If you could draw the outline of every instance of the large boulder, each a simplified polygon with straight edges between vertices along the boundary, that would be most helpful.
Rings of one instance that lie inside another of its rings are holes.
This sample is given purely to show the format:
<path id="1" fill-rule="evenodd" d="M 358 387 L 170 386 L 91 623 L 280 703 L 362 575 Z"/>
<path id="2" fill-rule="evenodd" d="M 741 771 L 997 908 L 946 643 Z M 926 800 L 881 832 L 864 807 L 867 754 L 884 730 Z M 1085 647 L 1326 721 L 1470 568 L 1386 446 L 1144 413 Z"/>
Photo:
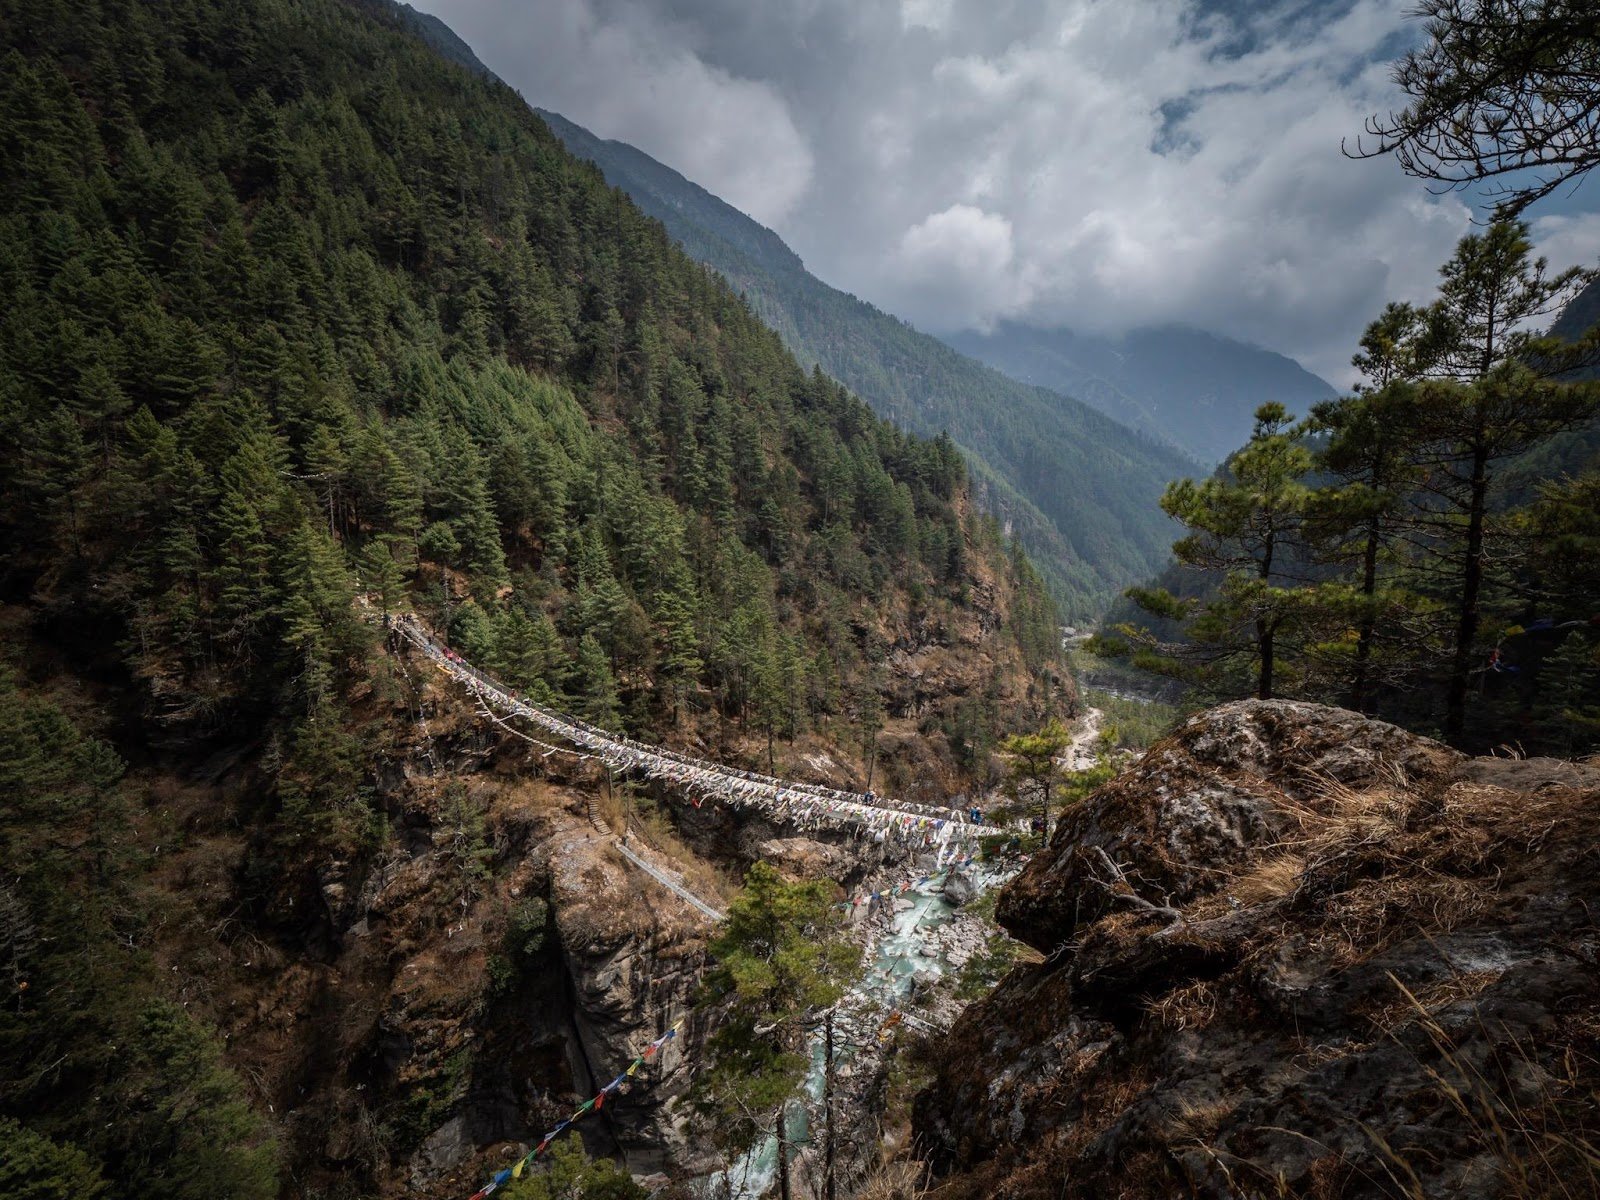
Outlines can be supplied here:
<path id="1" fill-rule="evenodd" d="M 1001 919 L 1047 955 L 1043 963 L 1018 969 L 956 1023 L 914 1108 L 917 1139 L 951 1200 L 994 1194 L 1011 1200 L 1202 1197 L 1479 1197 L 1600 1194 L 1592 1148 L 1600 1143 L 1600 925 L 1600 765 L 1466 759 L 1441 745 L 1355 714 L 1306 704 L 1243 702 L 1204 712 L 1083 804 L 1001 898 Z"/>
<path id="2" fill-rule="evenodd" d="M 961 870 L 952 868 L 947 874 L 941 888 L 941 894 L 945 900 L 953 906 L 958 908 L 970 902 L 977 894 L 977 888 L 971 877 Z"/>
<path id="3" fill-rule="evenodd" d="M 1184 903 L 1215 889 L 1228 871 L 1293 834 L 1318 807 L 1325 807 L 1334 787 L 1365 788 L 1399 776 L 1423 785 L 1454 769 L 1463 757 L 1446 747 L 1350 711 L 1291 701 L 1240 701 L 1202 712 L 1059 823 L 1052 841 L 1002 894 L 997 917 L 1013 936 L 1049 954 L 1065 943 L 1081 924 L 1096 920 L 1117 906 L 1114 867 L 1131 862 L 1140 894 L 1163 903 Z"/>

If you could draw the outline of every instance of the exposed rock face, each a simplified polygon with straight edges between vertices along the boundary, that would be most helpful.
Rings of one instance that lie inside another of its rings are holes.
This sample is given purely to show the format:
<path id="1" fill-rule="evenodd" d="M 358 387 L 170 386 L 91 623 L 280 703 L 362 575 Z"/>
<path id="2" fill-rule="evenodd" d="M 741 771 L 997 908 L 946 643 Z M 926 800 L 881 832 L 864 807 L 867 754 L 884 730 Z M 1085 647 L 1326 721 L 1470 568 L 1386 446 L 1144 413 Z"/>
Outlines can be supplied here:
<path id="1" fill-rule="evenodd" d="M 571 1073 L 585 1097 L 615 1077 L 642 1045 L 689 1011 L 704 961 L 704 938 L 711 928 L 706 919 L 624 863 L 599 839 L 569 837 L 546 842 L 554 922 L 573 997 L 571 1024 L 577 1038 L 568 1044 Z M 669 1160 L 684 1165 L 695 1157 L 674 1127 L 670 1103 L 686 1085 L 679 1071 L 685 1045 L 698 1044 L 700 1030 L 687 1026 L 682 1040 L 669 1043 L 639 1080 L 651 1088 L 647 1102 L 615 1103 L 586 1135 L 614 1144 L 635 1173 L 658 1172 Z"/>
<path id="2" fill-rule="evenodd" d="M 1593 1098 L 1600 1067 L 1600 766 L 1465 759 L 1448 748 L 1342 710 L 1282 702 L 1237 702 L 1200 715 L 1085 803 L 1001 897 L 1001 922 L 1049 956 L 1042 965 L 1018 969 L 959 1021 L 915 1110 L 918 1141 L 957 1198 L 991 1192 L 1005 1197 L 1498 1196 L 1512 1174 L 1532 1177 L 1535 1194 L 1599 1194 L 1594 1166 L 1573 1146 L 1600 1131 Z"/>
<path id="3" fill-rule="evenodd" d="M 1215 887 L 1222 877 L 1291 833 L 1303 808 L 1332 784 L 1366 789 L 1397 770 L 1416 781 L 1435 780 L 1455 766 L 1461 757 L 1451 750 L 1348 711 L 1286 701 L 1226 704 L 1192 718 L 1179 737 L 1153 748 L 1135 768 L 1112 782 L 1059 826 L 1051 845 L 1034 859 L 1002 895 L 997 917 L 1014 936 L 1049 954 L 1080 928 L 1117 907 L 1111 891 L 1096 881 L 1109 876 L 1099 853 L 1134 864 L 1141 894 L 1181 903 Z"/>
<path id="4" fill-rule="evenodd" d="M 427 725 L 404 727 L 378 782 L 394 833 L 382 854 L 271 880 L 266 916 L 282 931 L 279 942 L 238 936 L 223 959 L 200 934 L 239 904 L 232 891 L 250 868 L 243 846 L 219 839 L 195 845 L 183 862 L 184 879 L 204 879 L 220 906 L 173 962 L 174 975 L 206 981 L 230 1054 L 282 1122 L 297 1178 L 318 1195 L 330 1180 L 361 1180 L 360 1194 L 447 1200 L 465 1195 L 623 1069 L 640 1049 L 691 1008 L 709 926 L 699 914 L 622 860 L 587 820 L 587 803 L 604 779 L 564 756 L 537 759 L 524 743 L 487 732 L 453 692 L 429 688 Z M 592 1153 L 617 1154 L 636 1172 L 695 1165 L 695 1152 L 676 1129 L 676 1099 L 688 1082 L 683 1059 L 697 1050 L 704 1031 L 691 1022 L 614 1101 L 575 1130 Z"/>

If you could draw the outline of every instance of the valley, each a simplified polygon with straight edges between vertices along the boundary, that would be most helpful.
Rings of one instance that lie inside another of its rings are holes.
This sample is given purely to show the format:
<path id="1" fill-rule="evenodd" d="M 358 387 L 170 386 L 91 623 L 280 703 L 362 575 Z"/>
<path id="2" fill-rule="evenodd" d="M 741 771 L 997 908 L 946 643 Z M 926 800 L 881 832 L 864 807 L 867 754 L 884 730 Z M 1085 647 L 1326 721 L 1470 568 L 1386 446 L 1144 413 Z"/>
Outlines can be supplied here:
<path id="1" fill-rule="evenodd" d="M 1455 182 L 1435 156 L 1484 112 L 1371 120 L 1358 146 L 1338 122 L 1486 63 L 1532 121 L 1594 109 L 1600 38 L 1572 0 L 1517 7 L 1439 0 L 1427 25 L 1384 11 L 1210 5 L 986 6 L 471 5 L 455 0 L 0 0 L 0 1006 L 0 1197 L 28 1200 L 1567 1200 L 1600 1195 L 1600 613 L 1599 240 L 1575 187 L 1600 156 L 1591 121 L 1558 126 L 1568 195 L 1525 188 L 1527 166 Z M 865 284 L 888 308 L 826 284 L 790 246 Z M 1361 175 L 1368 150 L 1441 191 Z M 1497 119 L 1471 133 L 1478 155 L 1522 128 Z M 1454 41 L 1464 5 L 1497 36 Z"/>

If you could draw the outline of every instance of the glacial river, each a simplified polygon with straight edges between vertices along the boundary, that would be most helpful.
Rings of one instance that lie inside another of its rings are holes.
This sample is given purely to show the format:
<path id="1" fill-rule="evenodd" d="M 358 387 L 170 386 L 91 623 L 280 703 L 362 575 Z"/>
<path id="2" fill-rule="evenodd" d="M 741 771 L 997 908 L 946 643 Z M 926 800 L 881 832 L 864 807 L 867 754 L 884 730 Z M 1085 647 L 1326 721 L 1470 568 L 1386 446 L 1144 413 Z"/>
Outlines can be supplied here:
<path id="1" fill-rule="evenodd" d="M 835 1037 L 836 1070 L 855 1056 L 851 1046 L 875 1035 L 892 1011 L 908 1009 L 917 987 L 935 982 L 952 968 L 943 954 L 927 956 L 921 952 L 936 929 L 952 920 L 956 909 L 941 895 L 945 875 L 941 873 L 898 898 L 910 902 L 910 908 L 894 913 L 890 929 L 877 932 L 869 943 L 869 969 L 863 980 L 841 1002 Z M 701 1194 L 708 1200 L 757 1200 L 772 1187 L 776 1176 L 777 1140 L 769 1137 L 735 1163 L 731 1170 L 706 1177 Z M 820 1111 L 826 1072 L 824 1039 L 819 1032 L 811 1046 L 812 1065 L 802 1086 L 811 1105 Z M 809 1141 L 808 1105 L 797 1100 L 790 1104 L 786 1117 L 792 1164 Z M 1009 873 L 987 872 L 976 866 L 969 869 L 975 885 L 981 892 L 999 885 Z"/>

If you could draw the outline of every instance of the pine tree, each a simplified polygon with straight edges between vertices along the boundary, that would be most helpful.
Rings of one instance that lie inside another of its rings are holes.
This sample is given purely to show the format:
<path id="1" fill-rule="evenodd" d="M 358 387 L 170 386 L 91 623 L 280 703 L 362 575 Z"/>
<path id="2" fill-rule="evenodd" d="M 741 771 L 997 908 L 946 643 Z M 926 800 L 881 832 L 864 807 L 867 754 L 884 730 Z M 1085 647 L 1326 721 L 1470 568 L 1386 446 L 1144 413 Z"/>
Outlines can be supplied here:
<path id="1" fill-rule="evenodd" d="M 1191 636 L 1211 650 L 1212 661 L 1221 664 L 1247 657 L 1255 666 L 1257 698 L 1270 699 L 1274 694 L 1276 662 L 1280 636 L 1295 617 L 1297 597 L 1277 582 L 1284 570 L 1283 557 L 1298 536 L 1309 490 L 1302 481 L 1312 464 L 1311 454 L 1292 432 L 1289 415 L 1282 405 L 1271 403 L 1258 408 L 1252 439 L 1215 476 L 1200 483 L 1186 479 L 1170 485 L 1162 499 L 1162 509 L 1193 531 L 1174 545 L 1174 554 L 1184 566 L 1223 574 L 1218 595 L 1195 606 L 1164 592 L 1135 588 L 1128 594 L 1157 615 L 1188 617 Z"/>
<path id="2" fill-rule="evenodd" d="M 272 547 L 247 475 L 242 471 L 231 471 L 224 474 L 222 495 L 214 529 L 218 558 L 213 574 L 216 591 L 216 613 L 225 638 L 239 651 L 252 640 L 256 629 L 277 604 L 278 592 L 272 569 Z"/>
<path id="3" fill-rule="evenodd" d="M 1395 582 L 1388 570 L 1409 520 L 1409 499 L 1420 479 L 1415 459 L 1417 388 L 1367 357 L 1374 388 L 1315 406 L 1307 423 L 1309 430 L 1325 439 L 1315 458 L 1318 471 L 1334 480 L 1314 490 L 1308 498 L 1305 531 L 1317 560 L 1360 572 L 1352 585 L 1344 577 L 1317 585 L 1308 607 L 1326 612 L 1339 629 L 1355 628 L 1354 645 L 1343 639 L 1333 648 L 1337 670 L 1348 679 L 1348 706 L 1357 711 L 1367 710 L 1375 676 L 1393 686 L 1416 669 L 1394 636 L 1388 636 L 1389 651 L 1375 664 L 1373 654 L 1382 632 L 1395 627 L 1401 614 L 1421 614 L 1421 600 Z M 1375 345 L 1386 336 L 1384 319 L 1369 328 L 1363 345 Z"/>
<path id="4" fill-rule="evenodd" d="M 654 615 L 659 631 L 661 646 L 658 662 L 662 688 L 669 697 L 674 723 L 679 723 L 688 696 L 696 684 L 704 664 L 699 653 L 699 633 L 697 625 L 698 598 L 687 566 L 680 560 L 674 560 L 654 599 Z"/>
<path id="5" fill-rule="evenodd" d="M 1598 408 L 1594 388 L 1550 378 L 1540 372 L 1540 342 L 1527 323 L 1550 311 L 1584 279 L 1576 269 L 1548 277 L 1545 259 L 1534 259 L 1526 225 L 1504 220 L 1461 240 L 1452 259 L 1443 266 L 1440 299 L 1429 309 L 1426 329 L 1418 336 L 1416 353 L 1426 377 L 1417 410 L 1418 459 L 1425 472 L 1426 522 L 1436 538 L 1436 556 L 1450 564 L 1455 580 L 1451 602 L 1455 617 L 1454 645 L 1446 687 L 1445 733 L 1459 740 L 1466 726 L 1468 692 L 1477 646 L 1490 535 L 1490 498 L 1496 465 L 1559 432 L 1587 421 Z"/>
<path id="6" fill-rule="evenodd" d="M 1071 740 L 1070 732 L 1057 720 L 1053 719 L 1034 733 L 1012 735 L 999 744 L 1001 752 L 1011 756 L 1008 772 L 1007 791 L 1020 802 L 1031 803 L 1036 797 L 1047 838 L 1051 827 L 1051 792 L 1065 777 L 1057 761 Z"/>
<path id="7" fill-rule="evenodd" d="M 860 951 L 844 936 L 831 882 L 786 883 L 769 864 L 758 863 L 748 871 L 741 895 L 729 905 L 727 922 L 708 949 L 714 964 L 707 976 L 701 1005 L 717 1009 L 720 1020 L 708 1043 L 709 1059 L 695 1083 L 696 1108 L 710 1121 L 712 1139 L 730 1160 L 764 1136 L 776 1137 L 780 1198 L 791 1200 L 788 1105 L 810 1061 L 804 1051 L 806 1030 L 837 1002 L 860 963 Z"/>
<path id="8" fill-rule="evenodd" d="M 354 587 L 336 545 L 317 528 L 304 521 L 288 538 L 281 575 L 283 598 L 278 609 L 282 627 L 281 639 L 294 703 L 305 712 L 315 714 L 332 701 L 338 672 L 363 649 L 368 634 L 352 610 Z"/>
<path id="9" fill-rule="evenodd" d="M 554 682 L 560 678 L 565 661 L 565 654 L 557 631 L 546 614 L 540 612 L 530 618 L 519 606 L 513 605 L 499 627 L 491 662 L 504 680 L 537 704 L 553 704 L 557 698 Z"/>
<path id="10" fill-rule="evenodd" d="M 1540 664 L 1539 688 L 1532 715 L 1544 743 L 1562 757 L 1576 757 L 1600 743 L 1600 636 L 1588 630 L 1570 632 L 1561 645 Z"/>
<path id="11" fill-rule="evenodd" d="M 591 724 L 603 729 L 616 730 L 620 727 L 620 710 L 616 684 L 609 658 L 599 641 L 591 634 L 585 633 L 580 640 L 569 691 L 575 700 L 578 715 Z"/>
<path id="12" fill-rule="evenodd" d="M 283 130 L 278 109 L 270 95 L 264 89 L 258 89 L 247 101 L 242 112 L 243 158 L 241 166 L 241 181 L 247 197 L 275 188 L 284 177 L 289 159 L 289 146 Z"/>
<path id="13" fill-rule="evenodd" d="M 876 672 L 870 672 L 858 680 L 854 689 L 853 702 L 854 718 L 866 767 L 866 789 L 871 791 L 877 757 L 878 735 L 884 727 L 885 715 L 880 683 Z"/>
<path id="14" fill-rule="evenodd" d="M 449 459 L 448 475 L 443 482 L 445 511 L 449 514 L 451 530 L 458 544 L 461 565 L 490 588 L 503 586 L 507 578 L 505 557 L 496 517 L 488 490 L 487 476 L 482 457 L 459 426 L 453 426 L 446 437 Z"/>
<path id="15" fill-rule="evenodd" d="M 376 597 L 381 612 L 388 614 L 404 611 L 408 608 L 405 572 L 395 553 L 396 535 L 386 534 L 375 538 L 364 547 L 359 560 L 359 573 L 362 586 L 367 593 Z"/>
<path id="16" fill-rule="evenodd" d="M 303 453 L 308 480 L 326 514 L 326 522 L 330 536 L 336 536 L 347 531 L 344 508 L 348 477 L 348 459 L 337 431 L 327 425 L 317 424 Z"/>
<path id="17" fill-rule="evenodd" d="M 1544 483 L 1532 505 L 1517 518 L 1516 535 L 1522 547 L 1518 557 L 1530 567 L 1523 592 L 1537 611 L 1562 620 L 1593 617 L 1600 592 L 1600 466 L 1573 477 Z"/>
<path id="18" fill-rule="evenodd" d="M 129 410 L 130 403 L 114 374 L 97 356 L 81 370 L 73 396 L 73 409 L 84 421 L 91 442 L 99 446 L 103 466 L 108 463 L 117 424 Z"/>
<path id="19" fill-rule="evenodd" d="M 92 1159 L 76 1146 L 58 1144 L 8 1118 L 0 1118 L 0 1140 L 6 1147 L 0 1155 L 0 1193 L 15 1200 L 90 1200 L 106 1192 L 108 1185 Z"/>
<path id="20" fill-rule="evenodd" d="M 90 477 L 93 465 L 89 448 L 84 441 L 77 421 L 67 411 L 58 409 L 30 427 L 25 435 L 26 457 L 19 475 L 19 483 L 33 493 L 40 511 L 39 517 L 52 534 L 54 543 L 74 557 L 82 553 L 82 489 Z"/>
<path id="21" fill-rule="evenodd" d="M 493 663 L 496 654 L 498 639 L 496 624 L 475 601 L 469 599 L 456 607 L 451 617 L 449 627 L 449 641 L 470 661 L 480 663 Z"/>
<path id="22" fill-rule="evenodd" d="M 571 1138 L 556 1143 L 537 1166 L 525 1169 L 521 1176 L 509 1182 L 501 1193 L 505 1200 L 647 1200 L 649 1192 L 635 1181 L 625 1168 L 607 1158 L 588 1158 L 578 1140 Z"/>

